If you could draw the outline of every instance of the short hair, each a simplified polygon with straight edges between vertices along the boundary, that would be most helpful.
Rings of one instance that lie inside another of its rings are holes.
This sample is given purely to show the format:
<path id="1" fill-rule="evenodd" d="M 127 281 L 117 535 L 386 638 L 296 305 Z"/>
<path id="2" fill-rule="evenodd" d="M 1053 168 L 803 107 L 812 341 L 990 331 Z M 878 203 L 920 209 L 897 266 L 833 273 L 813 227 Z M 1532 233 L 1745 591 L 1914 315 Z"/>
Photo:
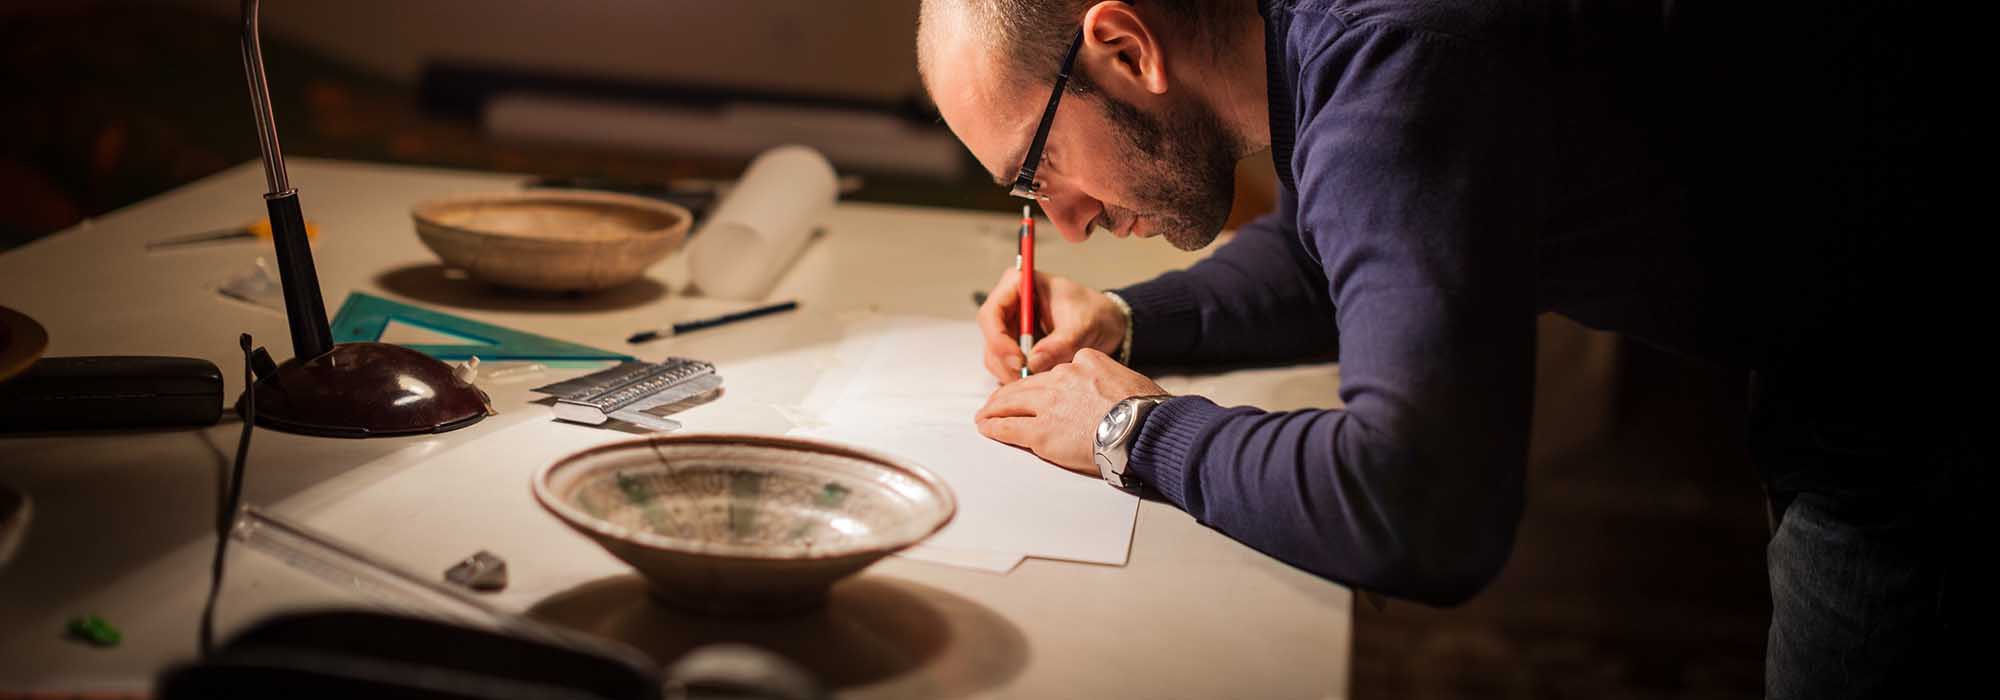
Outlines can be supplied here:
<path id="1" fill-rule="evenodd" d="M 987 40 L 1011 74 L 1051 82 L 1088 9 L 1103 0 L 925 0 L 919 19 L 919 43 L 924 42 L 923 24 L 936 22 L 944 4 L 955 7 L 967 27 L 990 30 Z M 1201 33 L 1211 51 L 1220 54 L 1227 33 L 1228 9 L 1242 5 L 1224 0 L 1143 0 L 1143 5 L 1157 10 L 1159 15 Z M 1087 75 L 1080 72 L 1071 75 L 1070 90 L 1088 93 L 1091 84 Z M 1137 6 L 1142 0 L 1124 0 Z"/>

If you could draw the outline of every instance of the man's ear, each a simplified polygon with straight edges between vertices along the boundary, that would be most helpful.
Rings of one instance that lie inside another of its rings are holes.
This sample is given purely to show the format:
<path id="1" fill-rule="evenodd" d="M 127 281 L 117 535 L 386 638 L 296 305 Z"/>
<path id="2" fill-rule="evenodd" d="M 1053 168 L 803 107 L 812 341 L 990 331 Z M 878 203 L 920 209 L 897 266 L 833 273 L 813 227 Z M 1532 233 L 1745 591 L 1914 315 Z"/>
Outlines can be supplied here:
<path id="1" fill-rule="evenodd" d="M 1112 92 L 1141 91 L 1156 95 L 1165 93 L 1169 87 L 1161 38 L 1139 15 L 1133 6 L 1124 2 L 1111 1 L 1094 4 L 1083 17 L 1084 43 L 1080 49 L 1079 70 L 1088 70 L 1093 83 Z"/>

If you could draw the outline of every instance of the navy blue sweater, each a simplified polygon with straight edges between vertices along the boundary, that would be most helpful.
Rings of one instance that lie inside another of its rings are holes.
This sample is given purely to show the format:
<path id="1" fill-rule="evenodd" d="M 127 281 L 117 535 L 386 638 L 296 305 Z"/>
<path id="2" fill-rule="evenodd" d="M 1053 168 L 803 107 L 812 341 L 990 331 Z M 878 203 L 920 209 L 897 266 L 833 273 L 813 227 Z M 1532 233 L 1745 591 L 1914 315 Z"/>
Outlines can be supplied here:
<path id="1" fill-rule="evenodd" d="M 1343 409 L 1275 413 L 1178 396 L 1150 414 L 1133 453 L 1132 470 L 1202 522 L 1295 566 L 1351 585 L 1440 605 L 1463 601 L 1483 587 L 1506 561 L 1522 506 L 1537 314 L 1553 312 L 1731 367 L 1769 367 L 1826 345 L 1833 318 L 1861 306 L 1893 307 L 1876 284 L 1840 282 L 1849 260 L 1881 253 L 1868 231 L 1841 221 L 1882 217 L 1894 196 L 1840 198 L 1839 162 L 1899 150 L 1869 145 L 1866 124 L 1843 122 L 1824 88 L 1858 80 L 1824 57 L 1854 48 L 1848 44 L 1774 46 L 1755 23 L 1706 22 L 1700 2 L 1612 2 L 1272 2 L 1264 7 L 1272 136 L 1281 185 L 1280 205 L 1193 267 L 1118 291 L 1133 310 L 1133 362 L 1282 361 L 1338 354 Z M 1825 23 L 1836 30 L 1878 20 L 1850 16 Z M 1836 156 L 1820 151 L 1831 136 L 1846 137 Z M 1822 367 L 1847 356 L 1829 350 L 1815 355 Z M 1717 17 L 1743 18 L 1720 3 Z"/>

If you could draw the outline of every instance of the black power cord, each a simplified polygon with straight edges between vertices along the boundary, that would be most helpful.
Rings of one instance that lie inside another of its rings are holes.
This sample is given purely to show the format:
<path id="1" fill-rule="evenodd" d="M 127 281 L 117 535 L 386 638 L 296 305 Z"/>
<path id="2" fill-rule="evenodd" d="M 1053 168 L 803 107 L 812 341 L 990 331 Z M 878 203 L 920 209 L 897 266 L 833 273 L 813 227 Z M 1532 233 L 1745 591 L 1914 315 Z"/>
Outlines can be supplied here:
<path id="1" fill-rule="evenodd" d="M 239 344 L 244 355 L 245 388 L 241 416 L 243 424 L 240 434 L 234 462 L 226 489 L 226 495 L 217 515 L 216 527 L 217 541 L 211 572 L 211 581 L 200 624 L 199 641 L 201 653 L 205 657 L 212 653 L 214 641 L 214 616 L 221 589 L 230 534 L 239 512 L 248 453 L 255 420 L 255 399 L 253 365 L 252 337 L 248 333 L 239 335 Z"/>

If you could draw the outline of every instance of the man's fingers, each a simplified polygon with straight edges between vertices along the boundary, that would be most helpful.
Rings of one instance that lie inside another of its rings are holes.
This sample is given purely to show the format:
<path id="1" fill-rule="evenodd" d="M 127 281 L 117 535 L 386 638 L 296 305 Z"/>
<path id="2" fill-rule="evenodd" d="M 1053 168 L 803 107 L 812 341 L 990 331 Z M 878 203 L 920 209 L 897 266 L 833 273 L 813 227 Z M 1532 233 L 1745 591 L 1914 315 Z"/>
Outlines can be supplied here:
<path id="1" fill-rule="evenodd" d="M 1016 304 L 1018 293 L 1016 282 L 1018 272 L 1011 269 L 1004 272 L 1000 280 L 988 294 L 977 315 L 981 330 L 988 335 L 1013 335 L 1017 333 L 1008 330 L 1017 315 Z"/>
<path id="2" fill-rule="evenodd" d="M 1017 346 L 1011 346 L 1017 350 L 1010 354 L 1001 354 L 989 346 L 983 357 L 984 365 L 988 372 L 1004 385 L 1020 379 L 1019 371 Z"/>
<path id="3" fill-rule="evenodd" d="M 1072 360 L 1084 366 L 1094 366 L 1100 364 L 1118 364 L 1110 356 L 1098 350 L 1091 348 L 1082 348 L 1074 351 Z"/>
<path id="4" fill-rule="evenodd" d="M 1032 449 L 1030 442 L 1033 438 L 1034 419 L 1029 417 L 995 417 L 977 420 L 977 426 L 982 435 L 1003 443 Z"/>
<path id="5" fill-rule="evenodd" d="M 995 360 L 1002 369 L 1018 374 L 1018 370 L 1025 360 L 1021 351 L 1017 335 L 1009 333 L 1003 335 L 987 333 L 983 335 L 984 353 Z"/>
<path id="6" fill-rule="evenodd" d="M 1035 276 L 1036 288 L 1034 295 L 1036 305 L 1034 322 L 1038 333 L 1052 333 L 1057 330 L 1053 307 L 1055 296 L 1051 287 L 1051 280 L 1061 280 L 1043 273 L 1037 272 Z"/>
<path id="7" fill-rule="evenodd" d="M 1008 372 L 1018 378 L 1020 363 L 1024 361 L 1019 350 L 1018 334 L 1017 271 L 1008 269 L 1002 276 L 977 314 L 977 321 L 984 339 L 989 360 L 989 370 L 1004 381 Z M 999 367 L 995 368 L 992 358 L 997 358 Z"/>
<path id="8" fill-rule="evenodd" d="M 1072 356 L 1078 351 L 1081 332 L 1077 329 L 1058 329 L 1057 331 L 1037 342 L 1032 347 L 1028 359 L 1028 367 L 1034 372 L 1044 372 L 1057 365 L 1071 360 Z"/>
<path id="9" fill-rule="evenodd" d="M 1046 391 L 1040 377 L 1032 377 L 1013 382 L 999 388 L 990 396 L 988 402 L 976 413 L 975 418 L 980 419 L 1002 416 L 1029 416 L 1036 415 L 1036 408 L 1045 398 Z"/>

